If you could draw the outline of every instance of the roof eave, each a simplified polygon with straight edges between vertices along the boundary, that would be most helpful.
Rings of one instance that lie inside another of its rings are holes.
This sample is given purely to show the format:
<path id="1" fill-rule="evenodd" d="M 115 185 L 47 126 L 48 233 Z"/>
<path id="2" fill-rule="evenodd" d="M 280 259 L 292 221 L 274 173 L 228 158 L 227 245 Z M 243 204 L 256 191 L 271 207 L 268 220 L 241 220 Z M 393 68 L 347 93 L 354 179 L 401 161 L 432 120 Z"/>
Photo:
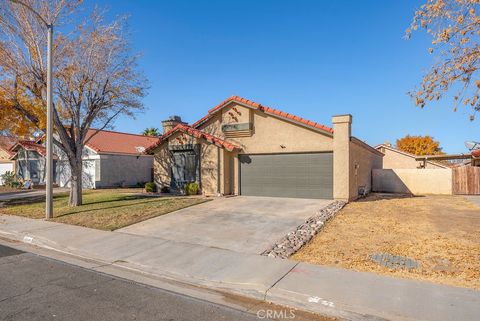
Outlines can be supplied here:
<path id="1" fill-rule="evenodd" d="M 224 103 L 213 108 L 208 111 L 208 115 L 205 116 L 200 120 L 192 124 L 192 128 L 196 128 L 207 122 L 209 120 L 218 112 L 231 103 L 235 103 L 242 106 L 250 109 L 257 110 L 276 118 L 282 120 L 289 122 L 308 129 L 321 133 L 333 138 L 334 133 L 330 131 L 306 124 L 299 121 L 270 112 L 261 106 L 263 105 L 258 104 L 258 107 L 255 107 L 240 101 L 233 99 L 224 102 Z"/>

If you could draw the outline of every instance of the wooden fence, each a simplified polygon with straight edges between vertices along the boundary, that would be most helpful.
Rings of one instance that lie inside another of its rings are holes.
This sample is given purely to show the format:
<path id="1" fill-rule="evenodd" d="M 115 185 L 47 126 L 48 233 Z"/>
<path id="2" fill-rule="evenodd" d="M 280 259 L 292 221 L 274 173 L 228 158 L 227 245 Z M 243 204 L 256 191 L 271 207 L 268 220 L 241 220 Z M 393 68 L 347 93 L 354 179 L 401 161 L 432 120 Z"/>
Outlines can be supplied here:
<path id="1" fill-rule="evenodd" d="M 470 166 L 463 166 L 453 169 L 452 183 L 453 194 L 464 195 L 480 195 L 480 167 Z"/>

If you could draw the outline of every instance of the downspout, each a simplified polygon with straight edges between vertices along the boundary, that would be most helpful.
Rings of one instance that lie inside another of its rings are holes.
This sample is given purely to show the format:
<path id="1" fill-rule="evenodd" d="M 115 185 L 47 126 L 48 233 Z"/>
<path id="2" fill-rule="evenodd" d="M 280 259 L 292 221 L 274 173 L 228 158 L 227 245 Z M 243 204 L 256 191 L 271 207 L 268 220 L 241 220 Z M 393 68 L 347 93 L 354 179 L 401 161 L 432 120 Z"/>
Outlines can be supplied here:
<path id="1" fill-rule="evenodd" d="M 220 147 L 217 147 L 217 196 L 220 196 L 220 185 L 221 179 L 220 174 L 221 176 L 221 170 L 220 165 L 221 167 L 220 161 L 221 163 L 221 157 L 220 153 L 221 149 Z"/>

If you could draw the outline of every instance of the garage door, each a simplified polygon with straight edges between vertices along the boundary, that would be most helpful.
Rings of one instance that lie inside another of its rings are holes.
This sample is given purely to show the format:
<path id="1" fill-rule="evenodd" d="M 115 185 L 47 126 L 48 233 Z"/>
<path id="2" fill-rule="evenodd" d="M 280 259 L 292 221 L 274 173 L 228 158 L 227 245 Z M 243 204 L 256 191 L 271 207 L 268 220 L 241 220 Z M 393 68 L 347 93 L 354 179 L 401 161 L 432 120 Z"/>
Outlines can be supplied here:
<path id="1" fill-rule="evenodd" d="M 0 185 L 3 185 L 3 182 L 1 176 L 2 175 L 6 172 L 9 171 L 13 171 L 13 164 L 11 163 L 0 163 Z"/>
<path id="2" fill-rule="evenodd" d="M 329 199 L 333 198 L 333 153 L 304 153 L 300 154 L 280 154 L 258 155 L 239 155 L 240 161 L 240 191 L 241 195 L 256 196 L 289 197 L 296 198 L 318 198 Z"/>

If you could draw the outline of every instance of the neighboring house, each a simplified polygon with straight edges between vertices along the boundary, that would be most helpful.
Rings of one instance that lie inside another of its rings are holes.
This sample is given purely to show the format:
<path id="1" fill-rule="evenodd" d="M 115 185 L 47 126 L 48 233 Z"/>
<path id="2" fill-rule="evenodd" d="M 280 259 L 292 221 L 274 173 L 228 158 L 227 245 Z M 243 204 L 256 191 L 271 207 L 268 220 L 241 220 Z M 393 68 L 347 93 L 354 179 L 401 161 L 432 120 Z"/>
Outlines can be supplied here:
<path id="1" fill-rule="evenodd" d="M 389 144 L 385 143 L 377 146 L 375 148 L 384 154 L 383 161 L 383 169 L 414 169 L 418 168 L 437 169 L 445 169 L 450 167 L 441 163 L 432 161 L 426 161 L 424 166 L 424 162 L 416 160 L 417 156 L 397 149 L 393 147 Z"/>
<path id="2" fill-rule="evenodd" d="M 153 157 L 144 153 L 145 149 L 155 143 L 159 138 L 104 130 L 90 129 L 87 135 L 87 141 L 83 153 L 83 188 L 127 187 L 152 181 L 153 169 Z M 10 159 L 16 162 L 16 173 L 22 180 L 31 180 L 35 184 L 45 184 L 46 172 L 46 148 L 42 145 L 43 137 L 36 141 L 19 141 L 10 149 L 13 154 Z M 54 182 L 62 187 L 69 187 L 71 179 L 70 165 L 65 155 L 58 147 L 54 145 Z"/>
<path id="3" fill-rule="evenodd" d="M 91 129 L 87 133 L 87 141 L 83 153 L 83 188 L 98 188 L 134 186 L 152 181 L 153 167 L 153 157 L 144 153 L 145 149 L 155 143 L 159 138 L 153 137 L 112 131 Z M 70 167 L 68 160 L 61 150 L 56 147 L 55 152 L 59 157 L 57 164 L 57 180 L 60 186 L 67 187 L 70 185 L 71 176 Z"/>
<path id="4" fill-rule="evenodd" d="M 16 162 L 15 170 L 18 177 L 23 180 L 31 180 L 36 185 L 45 183 L 46 167 L 46 163 L 45 158 L 46 154 L 46 150 L 44 146 L 34 141 L 24 140 L 19 140 L 11 149 L 12 154 L 11 159 Z M 55 157 L 54 162 L 56 161 L 57 157 Z"/>
<path id="5" fill-rule="evenodd" d="M 14 153 L 10 149 L 15 145 L 16 141 L 15 139 L 9 136 L 0 136 L 0 176 L 9 171 L 14 172 L 15 170 L 15 161 L 10 159 Z M 4 184 L 3 183 L 1 177 L 0 178 L 0 185 Z"/>
<path id="6" fill-rule="evenodd" d="M 181 191 L 187 182 L 197 182 L 203 194 L 210 195 L 240 195 L 336 199 L 351 200 L 371 190 L 371 172 L 373 168 L 382 168 L 382 153 L 351 135 L 352 115 L 334 116 L 332 128 L 265 106 L 237 96 L 232 96 L 210 110 L 207 115 L 190 126 L 182 122 L 178 116 L 163 122 L 164 133 L 147 152 L 155 155 L 155 181 L 159 188 L 168 187 L 174 191 Z"/>

